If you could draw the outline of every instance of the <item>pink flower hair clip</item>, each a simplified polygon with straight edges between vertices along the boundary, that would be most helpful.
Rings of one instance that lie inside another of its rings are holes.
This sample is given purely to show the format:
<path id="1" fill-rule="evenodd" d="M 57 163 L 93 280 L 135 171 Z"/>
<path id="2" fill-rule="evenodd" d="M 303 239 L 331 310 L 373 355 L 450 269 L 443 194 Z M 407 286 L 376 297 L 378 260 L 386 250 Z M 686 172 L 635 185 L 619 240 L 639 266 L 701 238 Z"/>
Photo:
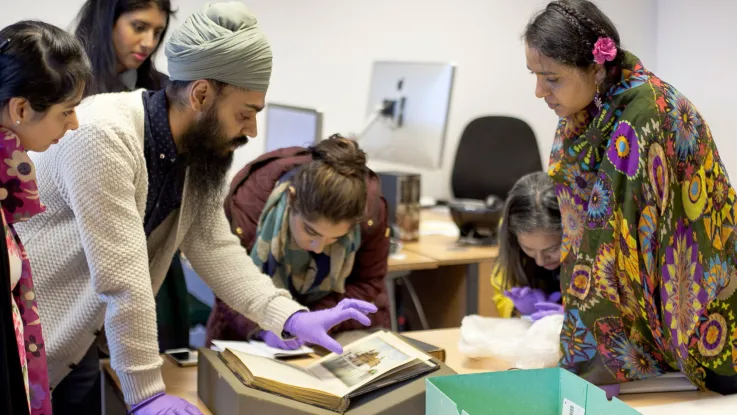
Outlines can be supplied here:
<path id="1" fill-rule="evenodd" d="M 615 42 L 611 38 L 607 37 L 599 37 L 595 44 L 592 52 L 594 57 L 594 61 L 598 64 L 603 64 L 606 62 L 612 61 L 616 56 L 618 51 Z"/>

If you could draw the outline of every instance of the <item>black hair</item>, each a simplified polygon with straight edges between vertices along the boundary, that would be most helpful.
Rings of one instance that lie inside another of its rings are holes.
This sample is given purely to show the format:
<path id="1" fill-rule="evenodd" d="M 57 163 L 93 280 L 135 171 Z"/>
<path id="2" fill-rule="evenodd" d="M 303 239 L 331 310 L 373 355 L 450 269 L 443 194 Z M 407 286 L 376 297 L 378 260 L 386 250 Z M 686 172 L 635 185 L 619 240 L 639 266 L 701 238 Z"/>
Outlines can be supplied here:
<path id="1" fill-rule="evenodd" d="M 12 97 L 21 97 L 27 99 L 32 109 L 42 114 L 52 106 L 66 101 L 76 96 L 92 78 L 89 61 L 79 41 L 73 36 L 58 27 L 39 21 L 21 21 L 0 30 L 0 108 L 5 108 Z"/>
<path id="2" fill-rule="evenodd" d="M 528 47 L 535 49 L 544 55 L 557 61 L 562 64 L 579 68 L 590 68 L 594 63 L 593 49 L 596 42 L 599 38 L 610 38 L 616 45 L 618 52 L 614 59 L 604 64 L 607 75 L 606 83 L 611 83 L 619 77 L 622 64 L 626 53 L 621 47 L 619 34 L 613 22 L 592 2 L 585 0 L 562 0 L 550 2 L 547 7 L 535 15 L 527 25 L 523 37 Z"/>
<path id="3" fill-rule="evenodd" d="M 534 260 L 529 257 L 522 251 L 518 239 L 519 233 L 548 232 L 560 232 L 562 228 L 561 216 L 553 182 L 546 172 L 535 172 L 524 176 L 518 180 L 510 191 L 504 208 L 502 221 L 499 234 L 499 257 L 497 263 L 503 274 L 503 288 L 507 289 L 515 287 L 529 287 L 542 289 L 549 293 L 560 290 L 555 288 L 558 283 L 550 277 L 550 272 L 536 265 Z"/>
<path id="4" fill-rule="evenodd" d="M 145 9 L 154 6 L 164 12 L 167 16 L 165 28 L 159 39 L 164 39 L 169 26 L 171 16 L 176 12 L 172 10 L 170 0 L 87 0 L 78 14 L 75 34 L 82 43 L 90 59 L 95 77 L 94 81 L 88 87 L 85 93 L 86 96 L 100 93 L 117 92 L 120 86 L 119 74 L 117 70 L 117 58 L 114 48 L 112 34 L 114 25 L 122 14 Z M 162 42 L 159 42 L 151 54 L 140 66 L 137 70 L 137 87 L 155 90 L 162 88 L 162 78 L 155 68 L 153 59 Z"/>

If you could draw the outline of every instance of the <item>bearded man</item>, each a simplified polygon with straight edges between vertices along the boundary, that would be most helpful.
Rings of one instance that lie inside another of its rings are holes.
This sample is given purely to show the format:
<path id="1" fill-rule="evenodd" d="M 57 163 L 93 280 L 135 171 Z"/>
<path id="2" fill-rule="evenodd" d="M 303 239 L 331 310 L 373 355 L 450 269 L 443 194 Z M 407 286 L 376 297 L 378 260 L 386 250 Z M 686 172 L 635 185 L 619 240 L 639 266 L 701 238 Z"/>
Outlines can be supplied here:
<path id="1" fill-rule="evenodd" d="M 209 4 L 174 31 L 166 47 L 171 82 L 165 90 L 95 95 L 79 106 L 79 129 L 69 132 L 56 147 L 34 156 L 40 190 L 48 213 L 17 228 L 31 258 L 37 291 L 23 294 L 29 299 L 38 296 L 47 344 L 29 345 L 29 353 L 46 347 L 55 413 L 98 413 L 99 389 L 99 356 L 96 342 L 104 327 L 113 368 L 120 379 L 125 400 L 135 414 L 183 413 L 198 414 L 198 410 L 179 398 L 165 394 L 158 348 L 154 294 L 160 288 L 175 252 L 180 249 L 215 293 L 234 309 L 285 340 L 295 337 L 340 353 L 342 348 L 326 334 L 333 326 L 352 318 L 369 325 L 367 314 L 377 311 L 373 305 L 355 300 L 346 301 L 331 309 L 311 313 L 291 299 L 287 291 L 275 288 L 270 277 L 263 275 L 231 233 L 222 209 L 225 181 L 235 150 L 257 134 L 256 114 L 263 109 L 271 73 L 272 57 L 270 46 L 253 15 L 240 2 Z"/>

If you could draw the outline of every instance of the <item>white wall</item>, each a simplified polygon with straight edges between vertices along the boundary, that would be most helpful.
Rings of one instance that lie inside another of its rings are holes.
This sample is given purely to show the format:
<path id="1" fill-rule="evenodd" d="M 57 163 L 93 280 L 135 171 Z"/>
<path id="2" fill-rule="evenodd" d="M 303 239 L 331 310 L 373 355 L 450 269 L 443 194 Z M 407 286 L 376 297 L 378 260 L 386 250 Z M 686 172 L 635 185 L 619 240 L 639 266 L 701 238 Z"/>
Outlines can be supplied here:
<path id="1" fill-rule="evenodd" d="M 537 135 L 543 162 L 546 167 L 557 118 L 543 102 L 534 98 L 534 78 L 526 71 L 523 44 L 520 37 L 531 15 L 547 1 L 531 0 L 385 0 L 359 1 L 331 0 L 251 0 L 246 3 L 255 12 L 272 43 L 274 55 L 274 69 L 268 100 L 321 108 L 325 113 L 324 132 L 357 132 L 363 125 L 368 97 L 371 65 L 376 60 L 455 61 L 457 70 L 450 114 L 444 162 L 441 170 L 423 173 L 423 195 L 447 198 L 450 194 L 450 174 L 457 144 L 463 129 L 473 119 L 482 115 L 497 114 L 516 116 L 530 123 Z M 638 53 L 646 63 L 655 61 L 655 1 L 623 0 L 606 0 L 598 2 L 619 27 L 625 45 Z M 256 145 L 240 154 L 239 161 L 247 161 L 255 150 Z M 386 164 L 372 163 L 373 168 L 387 168 Z"/>
<path id="2" fill-rule="evenodd" d="M 69 30 L 69 24 L 77 14 L 79 8 L 84 2 L 80 0 L 63 1 L 57 0 L 30 0 L 22 2 L 15 2 L 8 0 L 2 0 L 2 6 L 0 6 L 0 27 L 4 27 L 19 20 L 28 19 L 41 20 Z"/>
<path id="3" fill-rule="evenodd" d="M 496 114 L 516 116 L 528 122 L 536 133 L 544 166 L 546 165 L 557 119 L 543 102 L 534 98 L 534 79 L 525 68 L 524 49 L 520 37 L 529 17 L 547 2 L 543 0 L 384 0 L 358 1 L 334 0 L 249 0 L 245 3 L 254 11 L 271 41 L 274 54 L 274 71 L 267 100 L 297 105 L 321 108 L 325 112 L 324 132 L 357 132 L 363 124 L 368 96 L 371 65 L 376 60 L 455 61 L 457 68 L 443 168 L 423 174 L 423 195 L 447 198 L 450 194 L 450 173 L 459 137 L 466 124 L 478 116 Z M 625 46 L 639 55 L 650 68 L 654 68 L 656 56 L 656 0 L 598 0 L 599 4 L 618 26 Z M 83 0 L 28 0 L 4 6 L 0 22 L 2 26 L 22 18 L 38 18 L 67 27 Z M 240 167 L 263 150 L 263 142 L 257 140 L 238 152 L 236 163 Z M 205 0 L 173 0 L 179 11 L 179 21 L 198 8 Z M 389 166 L 373 163 L 371 167 L 384 168 Z M 165 67 L 162 52 L 157 60 Z"/>
<path id="4" fill-rule="evenodd" d="M 722 0 L 702 0 L 697 3 L 687 0 L 659 0 L 657 13 L 658 25 L 657 51 L 658 75 L 673 85 L 696 105 L 710 126 L 722 159 L 734 185 L 737 177 L 737 125 L 734 113 L 737 108 L 734 98 L 735 88 L 735 72 L 737 68 L 737 56 L 734 41 L 737 37 L 737 26 L 734 21 L 737 11 L 737 2 Z"/>

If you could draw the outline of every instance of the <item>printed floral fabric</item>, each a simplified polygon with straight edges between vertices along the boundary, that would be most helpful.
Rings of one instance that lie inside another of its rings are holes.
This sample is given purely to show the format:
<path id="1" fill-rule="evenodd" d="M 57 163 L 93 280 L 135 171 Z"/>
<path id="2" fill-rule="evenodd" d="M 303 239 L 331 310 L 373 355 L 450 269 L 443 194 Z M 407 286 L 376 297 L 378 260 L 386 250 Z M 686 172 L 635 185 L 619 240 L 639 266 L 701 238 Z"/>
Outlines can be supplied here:
<path id="1" fill-rule="evenodd" d="M 635 56 L 627 54 L 620 81 L 605 94 L 600 110 L 594 106 L 559 122 L 550 162 L 550 175 L 554 179 L 563 222 L 561 283 L 566 309 L 561 341 L 563 355 L 560 365 L 599 385 L 648 378 L 669 371 L 683 371 L 694 384 L 704 389 L 706 374 L 737 375 L 737 279 L 735 263 L 735 191 L 731 186 L 708 126 L 693 105 L 674 88 L 646 70 Z"/>
<path id="2" fill-rule="evenodd" d="M 20 276 L 12 291 L 13 318 L 20 359 L 26 383 L 26 388 L 31 415 L 48 415 L 52 414 L 50 399 L 45 348 L 28 256 L 11 224 L 26 220 L 37 214 L 42 213 L 45 209 L 40 200 L 36 183 L 36 174 L 34 165 L 21 145 L 17 136 L 8 130 L 0 128 L 0 200 L 2 220 L 11 268 L 14 262 L 20 261 Z"/>

